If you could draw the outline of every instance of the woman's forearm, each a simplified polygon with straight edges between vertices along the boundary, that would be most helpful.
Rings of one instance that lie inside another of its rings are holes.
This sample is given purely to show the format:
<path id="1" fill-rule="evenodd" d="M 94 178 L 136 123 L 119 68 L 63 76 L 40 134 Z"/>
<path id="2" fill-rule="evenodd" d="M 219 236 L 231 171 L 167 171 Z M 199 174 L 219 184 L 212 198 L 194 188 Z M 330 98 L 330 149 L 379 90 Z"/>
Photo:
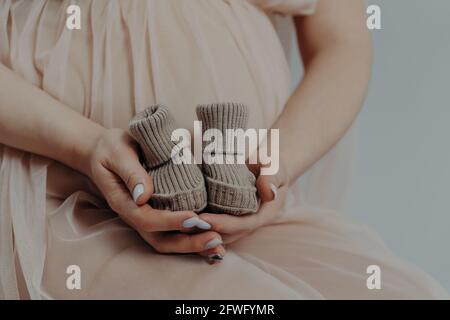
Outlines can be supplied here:
<path id="1" fill-rule="evenodd" d="M 371 72 L 371 40 L 362 22 L 361 8 L 352 8 L 358 15 L 353 27 L 349 23 L 343 28 L 331 25 L 332 33 L 327 30 L 318 31 L 314 21 L 305 26 L 297 20 L 298 31 L 303 33 L 299 38 L 305 65 L 305 77 L 293 94 L 287 104 L 283 112 L 273 127 L 280 129 L 280 159 L 291 179 L 298 177 L 317 161 L 339 141 L 353 122 L 359 111 L 365 97 Z M 321 25 L 323 20 L 332 20 L 328 15 L 328 11 L 333 11 L 333 7 L 343 5 L 350 2 L 345 0 L 336 4 L 329 0 L 323 2 L 325 7 L 319 8 L 319 21 Z M 350 36 L 346 34 L 340 35 L 347 27 L 351 33 L 352 28 L 356 28 Z M 303 40 L 304 33 L 310 33 L 307 40 Z"/>
<path id="2" fill-rule="evenodd" d="M 359 110 L 366 92 L 369 72 L 369 63 L 366 58 L 356 56 L 344 49 L 337 49 L 333 51 L 321 53 L 311 61 L 304 79 L 300 86 L 295 91 L 286 106 L 285 110 L 273 127 L 280 129 L 280 157 L 291 177 L 298 177 L 335 145 L 351 125 Z"/>
<path id="3" fill-rule="evenodd" d="M 9 69 L 0 64 L 0 143 L 19 149 L 41 155 L 61 162 L 81 172 L 86 173 L 88 152 L 96 144 L 96 138 L 101 134 L 103 127 L 88 119 L 58 101 L 43 91 L 30 84 Z"/>

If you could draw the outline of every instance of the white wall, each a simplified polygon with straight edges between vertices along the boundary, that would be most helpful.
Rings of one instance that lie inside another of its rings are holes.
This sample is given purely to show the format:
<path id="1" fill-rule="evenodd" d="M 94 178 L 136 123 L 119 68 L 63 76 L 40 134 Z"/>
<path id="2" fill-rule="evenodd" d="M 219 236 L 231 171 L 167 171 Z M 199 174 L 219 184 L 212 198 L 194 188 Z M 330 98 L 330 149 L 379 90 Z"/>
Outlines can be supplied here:
<path id="1" fill-rule="evenodd" d="M 358 121 L 359 131 L 357 158 L 349 208 L 350 214 L 374 227 L 397 254 L 413 262 L 432 275 L 450 291 L 450 0 L 369 0 L 368 4 L 378 4 L 382 10 L 382 30 L 373 31 L 375 50 L 375 62 L 369 96 Z"/>

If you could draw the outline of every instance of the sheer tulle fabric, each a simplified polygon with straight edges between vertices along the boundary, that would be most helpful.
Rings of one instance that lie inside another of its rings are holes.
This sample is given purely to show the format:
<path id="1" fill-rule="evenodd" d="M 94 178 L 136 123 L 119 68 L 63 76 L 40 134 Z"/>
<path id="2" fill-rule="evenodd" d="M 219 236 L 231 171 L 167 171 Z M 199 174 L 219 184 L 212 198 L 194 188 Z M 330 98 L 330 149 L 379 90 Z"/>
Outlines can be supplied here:
<path id="1" fill-rule="evenodd" d="M 59 163 L 0 145 L 0 298 L 145 298 L 149 299 L 202 298 L 282 298 L 291 299 L 314 298 L 447 298 L 446 292 L 428 276 L 392 255 L 376 234 L 338 214 L 317 207 L 336 208 L 342 196 L 345 175 L 340 164 L 348 164 L 347 142 L 344 141 L 312 170 L 303 184 L 293 187 L 281 219 L 228 247 L 227 257 L 220 266 L 211 267 L 196 256 L 158 255 L 147 245 L 108 208 L 95 186 L 85 177 Z M 126 128 L 128 121 L 136 112 L 153 103 L 166 103 L 183 127 L 192 128 L 195 104 L 219 101 L 239 101 L 249 105 L 252 128 L 268 128 L 281 111 L 289 96 L 291 85 L 289 66 L 280 39 L 290 39 L 292 24 L 282 23 L 277 35 L 270 13 L 311 14 L 316 2 L 312 0 L 244 0 L 51 1 L 5 0 L 0 3 L 0 61 L 32 83 L 89 118 L 107 127 Z M 82 6 L 83 20 L 82 31 L 70 31 L 65 28 L 66 8 L 71 2 Z M 366 285 L 366 267 L 372 264 L 378 264 L 383 270 L 383 291 L 368 291 Z M 66 268 L 74 263 L 82 269 L 82 290 L 66 290 Z"/>

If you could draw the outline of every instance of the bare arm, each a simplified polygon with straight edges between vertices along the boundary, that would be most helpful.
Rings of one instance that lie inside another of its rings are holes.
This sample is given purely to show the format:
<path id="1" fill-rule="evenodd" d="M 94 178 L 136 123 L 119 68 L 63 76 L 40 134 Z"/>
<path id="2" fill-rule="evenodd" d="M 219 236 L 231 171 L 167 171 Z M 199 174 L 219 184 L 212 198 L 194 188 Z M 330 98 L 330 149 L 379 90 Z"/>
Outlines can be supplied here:
<path id="1" fill-rule="evenodd" d="M 365 24 L 364 12 L 361 0 L 319 0 L 316 14 L 306 17 L 299 17 L 295 19 L 298 35 L 298 40 L 305 66 L 305 77 L 291 97 L 282 113 L 273 126 L 280 130 L 280 155 L 281 167 L 276 175 L 260 175 L 257 179 L 257 188 L 263 202 L 257 214 L 240 217 L 233 217 L 225 215 L 204 214 L 200 216 L 212 225 L 213 229 L 223 234 L 226 243 L 232 242 L 246 235 L 253 230 L 271 222 L 282 212 L 288 184 L 302 174 L 336 144 L 353 122 L 359 111 L 366 93 L 371 69 L 371 40 Z M 278 191 L 272 192 L 271 183 Z M 249 166 L 257 173 L 257 167 Z"/>
<path id="2" fill-rule="evenodd" d="M 280 157 L 291 181 L 302 174 L 336 144 L 351 125 L 358 113 L 365 97 L 371 72 L 372 50 L 371 39 L 365 23 L 365 16 L 362 1 L 354 0 L 320 0 L 318 6 L 316 14 L 306 17 L 299 17 L 295 19 L 299 43 L 305 67 L 305 77 L 293 94 L 273 128 L 280 128 Z"/>
<path id="3" fill-rule="evenodd" d="M 140 164 L 135 143 L 126 131 L 118 129 L 107 129 L 79 114 L 38 88 L 32 85 L 4 66 L 0 64 L 0 143 L 19 149 L 42 155 L 61 162 L 89 176 L 99 188 L 112 209 L 116 212 L 144 238 L 156 250 L 161 252 L 196 253 L 206 257 L 216 254 L 225 255 L 225 250 L 222 245 L 209 249 L 205 249 L 206 244 L 213 239 L 221 239 L 220 235 L 212 230 L 193 235 L 182 233 L 171 234 L 164 231 L 188 231 L 193 227 L 191 219 L 199 219 L 194 212 L 187 211 L 173 212 L 156 210 L 150 207 L 147 203 L 153 191 L 151 178 Z M 189 225 L 184 224 L 189 219 Z M 142 188 L 136 188 L 139 184 Z"/>
<path id="4" fill-rule="evenodd" d="M 96 143 L 104 128 L 79 114 L 36 87 L 30 84 L 12 71 L 0 64 L 0 143 L 48 157 L 59 161 L 88 175 L 88 153 Z"/>

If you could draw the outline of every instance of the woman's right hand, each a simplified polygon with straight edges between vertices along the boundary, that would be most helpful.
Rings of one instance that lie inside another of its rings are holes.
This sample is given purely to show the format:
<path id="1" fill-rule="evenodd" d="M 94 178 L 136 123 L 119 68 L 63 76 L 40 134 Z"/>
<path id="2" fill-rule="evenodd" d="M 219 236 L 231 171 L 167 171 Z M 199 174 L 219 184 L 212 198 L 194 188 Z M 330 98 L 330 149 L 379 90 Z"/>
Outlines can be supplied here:
<path id="1" fill-rule="evenodd" d="M 147 203 L 153 192 L 153 184 L 150 176 L 139 162 L 138 149 L 137 144 L 127 132 L 119 129 L 104 129 L 87 152 L 86 173 L 101 191 L 112 210 L 119 214 L 122 219 L 139 233 L 145 241 L 149 243 L 158 253 L 197 253 L 205 257 L 209 263 L 218 263 L 225 254 L 220 234 L 213 231 L 204 231 L 200 233 L 191 233 L 196 229 L 208 230 L 211 226 L 199 218 L 196 213 L 189 211 L 170 212 L 153 209 Z"/>
<path id="2" fill-rule="evenodd" d="M 100 190 L 112 209 L 120 215 L 122 219 L 135 229 L 157 251 L 163 253 L 198 253 L 204 256 L 219 254 L 223 256 L 226 252 L 221 244 L 211 249 L 204 249 L 211 240 L 221 241 L 220 235 L 212 231 L 194 234 L 190 232 L 199 220 L 195 212 L 172 212 L 155 210 L 147 204 L 153 191 L 151 178 L 140 164 L 139 161 L 136 142 L 124 131 L 117 129 L 106 129 L 75 111 L 28 82 L 11 70 L 0 63 L 0 143 L 56 160 L 90 177 Z M 135 194 L 136 202 L 132 199 Z"/>

